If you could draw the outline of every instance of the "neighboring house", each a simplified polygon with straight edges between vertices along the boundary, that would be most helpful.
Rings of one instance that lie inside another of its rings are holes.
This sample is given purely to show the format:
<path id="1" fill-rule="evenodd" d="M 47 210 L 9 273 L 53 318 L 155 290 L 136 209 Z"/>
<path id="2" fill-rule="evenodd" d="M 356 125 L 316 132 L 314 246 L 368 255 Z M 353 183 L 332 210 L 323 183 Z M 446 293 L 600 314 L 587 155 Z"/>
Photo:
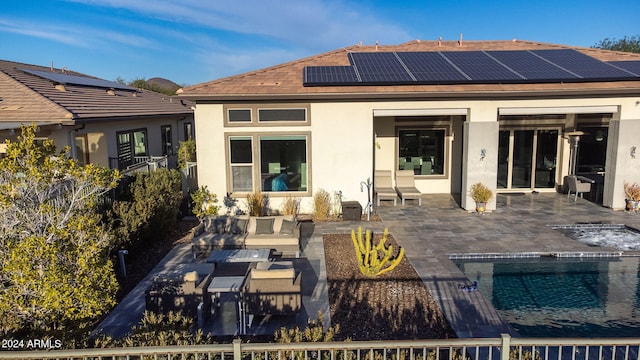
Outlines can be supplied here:
<path id="1" fill-rule="evenodd" d="M 175 167 L 179 141 L 194 137 L 195 129 L 191 105 L 184 100 L 153 92 L 134 88 L 115 82 L 104 80 L 63 69 L 57 69 L 0 60 L 0 141 L 13 138 L 19 133 L 20 126 L 34 123 L 39 126 L 38 136 L 54 140 L 58 149 L 70 145 L 72 156 L 81 163 L 90 163 L 122 170 L 157 157 L 167 156 L 168 166 Z M 0 143 L 0 154 L 4 152 L 5 145 Z"/>
<path id="2" fill-rule="evenodd" d="M 640 153 L 636 154 L 640 139 L 640 55 L 594 49 L 513 40 L 453 42 L 413 41 L 394 46 L 353 46 L 259 70 L 188 87 L 179 96 L 196 102 L 196 128 L 201 140 L 197 145 L 199 164 L 199 184 L 218 194 L 230 193 L 239 198 L 254 190 L 269 192 L 271 207 L 277 209 L 285 196 L 302 197 L 304 209 L 312 209 L 312 195 L 320 188 L 331 192 L 341 191 L 346 200 L 357 200 L 364 206 L 369 198 L 360 185 L 369 178 L 374 182 L 374 170 L 414 169 L 417 188 L 423 192 L 461 194 L 461 207 L 473 211 L 474 204 L 468 193 L 471 184 L 482 182 L 498 192 L 550 192 L 562 190 L 565 176 L 575 167 L 575 172 L 595 179 L 593 200 L 616 209 L 624 208 L 623 181 L 640 181 Z M 579 131 L 583 131 L 575 157 L 570 143 Z"/>

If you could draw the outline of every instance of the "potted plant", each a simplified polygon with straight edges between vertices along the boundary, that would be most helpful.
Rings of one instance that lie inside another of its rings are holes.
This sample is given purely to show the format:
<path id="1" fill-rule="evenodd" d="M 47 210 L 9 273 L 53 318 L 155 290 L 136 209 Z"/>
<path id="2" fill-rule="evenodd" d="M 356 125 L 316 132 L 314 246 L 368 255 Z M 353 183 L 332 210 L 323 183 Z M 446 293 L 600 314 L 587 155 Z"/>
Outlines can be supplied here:
<path id="1" fill-rule="evenodd" d="M 476 211 L 480 213 L 486 211 L 487 202 L 491 200 L 493 196 L 493 191 L 487 187 L 487 186 L 480 182 L 479 182 L 472 185 L 470 189 L 470 195 L 476 204 Z"/>
<path id="2" fill-rule="evenodd" d="M 640 202 L 640 185 L 636 183 L 632 183 L 624 182 L 624 190 L 626 198 L 625 197 L 626 205 L 626 209 L 629 211 L 638 211 Z"/>

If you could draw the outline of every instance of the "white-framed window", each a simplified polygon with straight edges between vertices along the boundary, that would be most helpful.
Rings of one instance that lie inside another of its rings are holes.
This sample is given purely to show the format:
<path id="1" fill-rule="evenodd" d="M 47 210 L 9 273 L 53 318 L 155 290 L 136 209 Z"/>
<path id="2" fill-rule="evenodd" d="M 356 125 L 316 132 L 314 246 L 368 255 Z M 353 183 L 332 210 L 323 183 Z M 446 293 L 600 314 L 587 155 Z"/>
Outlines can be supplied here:
<path id="1" fill-rule="evenodd" d="M 249 192 L 253 191 L 253 140 L 251 136 L 233 136 L 229 138 L 230 170 L 231 192 Z"/>

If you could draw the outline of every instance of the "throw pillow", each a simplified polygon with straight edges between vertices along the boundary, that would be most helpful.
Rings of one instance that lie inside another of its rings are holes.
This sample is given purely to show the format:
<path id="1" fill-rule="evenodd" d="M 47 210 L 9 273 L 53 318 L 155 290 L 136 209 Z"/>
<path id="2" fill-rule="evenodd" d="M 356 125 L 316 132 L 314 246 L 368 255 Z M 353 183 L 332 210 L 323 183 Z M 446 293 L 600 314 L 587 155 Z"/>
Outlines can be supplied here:
<path id="1" fill-rule="evenodd" d="M 284 219 L 283 219 L 280 231 L 280 234 L 292 234 L 294 233 L 295 223 L 296 222 Z"/>
<path id="2" fill-rule="evenodd" d="M 235 234 L 242 234 L 246 232 L 246 228 L 248 221 L 247 219 L 232 219 L 231 224 L 230 231 L 231 229 L 230 233 Z"/>
<path id="3" fill-rule="evenodd" d="M 266 218 L 262 219 L 260 218 L 256 218 L 256 234 L 273 234 L 273 228 L 274 218 Z"/>

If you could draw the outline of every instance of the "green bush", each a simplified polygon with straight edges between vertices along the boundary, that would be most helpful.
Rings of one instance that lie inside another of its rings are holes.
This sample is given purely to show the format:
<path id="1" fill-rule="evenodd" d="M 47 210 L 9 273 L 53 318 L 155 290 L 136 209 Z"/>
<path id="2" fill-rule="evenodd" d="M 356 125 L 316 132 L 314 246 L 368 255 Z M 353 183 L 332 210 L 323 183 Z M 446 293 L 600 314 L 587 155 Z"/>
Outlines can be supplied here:
<path id="1" fill-rule="evenodd" d="M 179 169 L 186 169 L 186 162 L 192 162 L 196 161 L 196 145 L 195 140 L 189 140 L 183 142 L 181 141 L 179 145 L 177 160 L 177 164 Z"/>
<path id="2" fill-rule="evenodd" d="M 193 214 L 201 220 L 206 216 L 214 216 L 218 215 L 220 207 L 217 203 L 218 201 L 216 194 L 211 194 L 207 187 L 208 186 L 203 186 L 190 195 L 193 202 L 193 208 L 192 210 Z"/>
<path id="3" fill-rule="evenodd" d="M 177 170 L 159 169 L 148 174 L 144 173 L 138 173 L 126 192 L 123 200 L 113 202 L 113 221 L 116 232 L 120 240 L 120 245 L 131 244 L 144 240 L 159 238 L 163 238 L 176 227 L 182 195 L 181 190 L 181 175 Z"/>

